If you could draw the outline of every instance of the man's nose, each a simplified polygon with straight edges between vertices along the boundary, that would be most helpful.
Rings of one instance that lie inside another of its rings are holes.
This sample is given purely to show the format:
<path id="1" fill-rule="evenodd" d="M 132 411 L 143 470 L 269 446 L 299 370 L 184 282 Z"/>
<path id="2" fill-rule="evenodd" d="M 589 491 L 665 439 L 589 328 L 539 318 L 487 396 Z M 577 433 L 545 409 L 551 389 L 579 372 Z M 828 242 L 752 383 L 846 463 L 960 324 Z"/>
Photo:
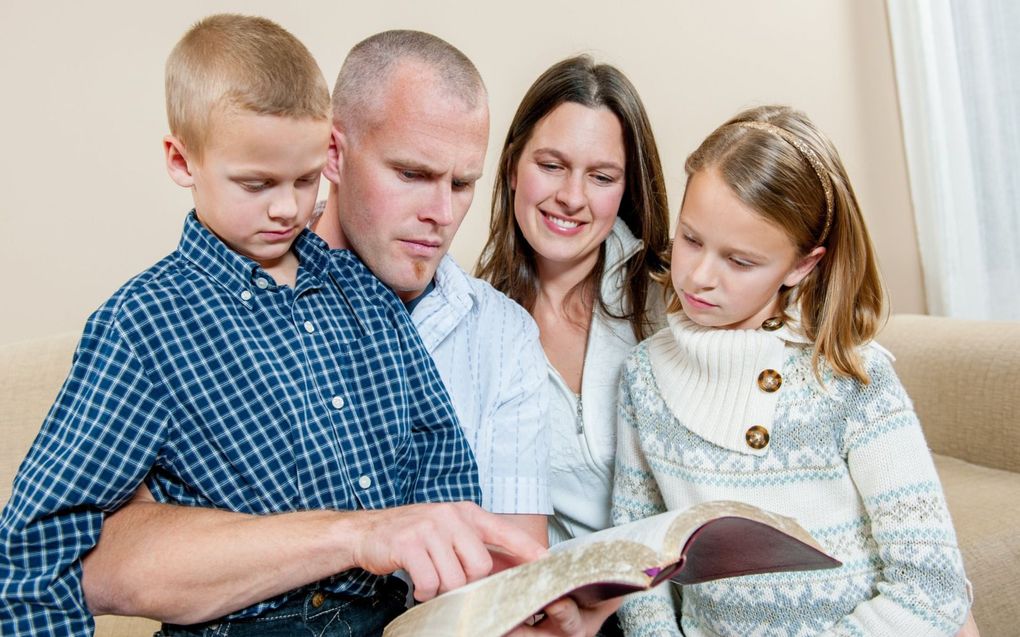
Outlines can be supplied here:
<path id="1" fill-rule="evenodd" d="M 421 216 L 426 219 L 440 226 L 446 226 L 451 224 L 454 218 L 453 209 L 453 193 L 450 184 L 437 183 L 431 194 L 430 199 Z"/>

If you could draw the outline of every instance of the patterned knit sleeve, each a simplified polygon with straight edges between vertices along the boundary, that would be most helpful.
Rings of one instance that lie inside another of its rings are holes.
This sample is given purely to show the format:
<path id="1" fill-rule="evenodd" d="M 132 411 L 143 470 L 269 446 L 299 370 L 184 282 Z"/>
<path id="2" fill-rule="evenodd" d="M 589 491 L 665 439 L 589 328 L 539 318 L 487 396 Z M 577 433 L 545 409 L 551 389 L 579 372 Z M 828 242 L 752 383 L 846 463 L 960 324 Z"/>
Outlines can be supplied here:
<path id="1" fill-rule="evenodd" d="M 893 369 L 889 358 L 874 347 L 865 351 L 871 383 L 848 393 L 846 427 L 843 438 L 843 453 L 870 519 L 872 536 L 877 544 L 882 573 L 876 596 L 860 604 L 827 633 L 831 635 L 892 634 L 917 636 L 955 635 L 965 620 L 970 603 L 960 551 L 940 483 L 913 407 Z"/>
<path id="2" fill-rule="evenodd" d="M 618 407 L 616 464 L 612 503 L 612 521 L 615 526 L 663 512 L 666 508 L 654 476 L 641 447 L 642 434 L 653 435 L 643 430 L 647 425 L 640 418 L 649 411 L 641 408 L 641 401 L 655 399 L 655 385 L 648 368 L 646 349 L 640 345 L 627 360 L 621 379 Z M 646 637 L 670 635 L 681 636 L 670 586 L 667 582 L 647 592 L 627 596 L 619 611 L 622 626 L 627 637 Z M 646 363 L 643 367 L 639 364 L 642 359 Z"/>

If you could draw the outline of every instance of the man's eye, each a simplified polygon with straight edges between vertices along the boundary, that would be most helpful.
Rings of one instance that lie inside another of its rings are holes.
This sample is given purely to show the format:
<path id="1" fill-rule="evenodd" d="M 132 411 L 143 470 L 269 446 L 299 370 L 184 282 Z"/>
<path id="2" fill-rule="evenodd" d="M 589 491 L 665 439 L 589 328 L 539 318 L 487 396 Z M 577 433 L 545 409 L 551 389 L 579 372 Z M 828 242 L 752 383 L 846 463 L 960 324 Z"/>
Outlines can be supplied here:
<path id="1" fill-rule="evenodd" d="M 416 180 L 421 178 L 421 173 L 417 171 L 409 170 L 400 170 L 399 173 L 401 177 L 405 180 L 410 181 Z"/>
<path id="2" fill-rule="evenodd" d="M 475 183 L 471 181 L 464 181 L 454 180 L 452 183 L 453 190 L 458 191 L 464 191 L 472 189 Z"/>

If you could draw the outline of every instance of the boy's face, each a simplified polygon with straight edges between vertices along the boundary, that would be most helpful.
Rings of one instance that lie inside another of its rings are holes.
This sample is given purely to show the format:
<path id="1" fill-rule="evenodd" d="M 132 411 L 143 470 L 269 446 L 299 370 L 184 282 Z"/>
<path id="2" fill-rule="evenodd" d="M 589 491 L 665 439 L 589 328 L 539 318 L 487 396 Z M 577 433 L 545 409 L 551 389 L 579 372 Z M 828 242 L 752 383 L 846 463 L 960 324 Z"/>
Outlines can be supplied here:
<path id="1" fill-rule="evenodd" d="M 211 134 L 201 159 L 189 159 L 185 148 L 172 136 L 165 139 L 169 172 L 176 183 L 192 190 L 197 216 L 202 224 L 236 252 L 257 262 L 273 276 L 296 270 L 296 259 L 290 252 L 290 245 L 309 221 L 317 197 L 320 174 L 326 159 L 330 127 L 329 120 L 295 119 L 283 116 L 259 115 L 248 112 L 215 114 L 211 119 Z"/>

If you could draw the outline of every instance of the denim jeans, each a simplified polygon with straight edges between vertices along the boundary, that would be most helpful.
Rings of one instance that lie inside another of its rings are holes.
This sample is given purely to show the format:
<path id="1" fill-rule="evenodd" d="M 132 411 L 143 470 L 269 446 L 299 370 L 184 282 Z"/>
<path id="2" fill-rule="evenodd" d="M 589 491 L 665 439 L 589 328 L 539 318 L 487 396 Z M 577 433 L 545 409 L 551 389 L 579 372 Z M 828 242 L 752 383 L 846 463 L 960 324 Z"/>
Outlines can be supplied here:
<path id="1" fill-rule="evenodd" d="M 210 622 L 187 626 L 164 624 L 154 637 L 334 637 L 378 637 L 389 622 L 405 610 L 406 584 L 395 577 L 388 577 L 374 598 L 362 598 L 338 595 L 322 591 L 314 591 L 294 597 L 282 606 L 257 617 L 239 620 Z"/>

